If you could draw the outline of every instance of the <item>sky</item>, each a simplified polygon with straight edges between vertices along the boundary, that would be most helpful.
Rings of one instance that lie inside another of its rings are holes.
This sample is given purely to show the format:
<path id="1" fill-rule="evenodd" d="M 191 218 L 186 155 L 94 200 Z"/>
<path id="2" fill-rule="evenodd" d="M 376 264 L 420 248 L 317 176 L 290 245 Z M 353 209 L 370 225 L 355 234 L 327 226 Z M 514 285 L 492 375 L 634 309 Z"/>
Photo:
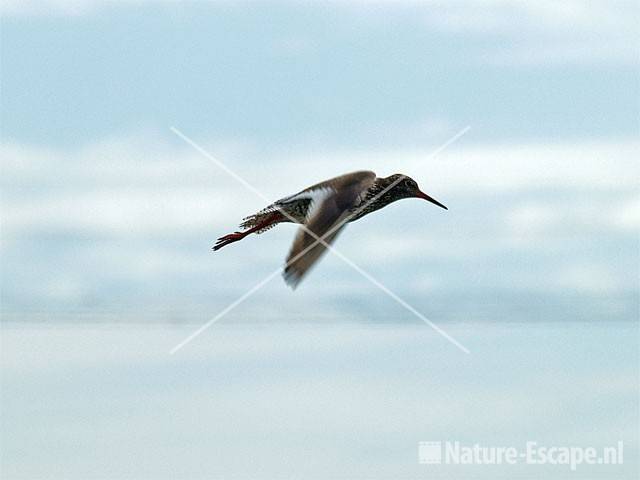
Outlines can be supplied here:
<path id="1" fill-rule="evenodd" d="M 564 466 L 429 466 L 417 464 L 417 442 L 447 440 L 522 448 L 529 439 L 551 446 L 609 446 L 624 441 L 624 465 L 580 467 L 574 478 L 638 478 L 638 348 L 640 191 L 638 4 L 632 1 L 526 1 L 162 2 L 5 0 L 0 5 L 0 324 L 2 478 L 279 478 L 302 475 L 308 478 L 567 478 Z M 283 264 L 297 227 L 286 224 L 213 253 L 215 239 L 236 229 L 242 218 L 317 181 L 359 169 L 411 175 L 424 191 L 449 207 L 447 211 L 417 200 L 401 200 L 348 226 L 334 244 L 344 259 L 328 253 L 294 292 L 277 275 L 263 284 Z M 471 352 L 466 356 L 379 288 L 375 282 L 447 332 Z M 247 292 L 252 292 L 213 327 L 173 354 L 176 345 Z"/>
<path id="2" fill-rule="evenodd" d="M 339 251 L 429 317 L 445 321 L 585 321 L 634 320 L 638 306 L 638 229 L 640 225 L 638 113 L 637 2 L 452 1 L 448 2 L 331 2 L 314 4 L 290 2 L 3 2 L 1 35 L 2 307 L 3 318 L 120 319 L 203 322 L 281 266 L 296 229 L 288 224 L 213 253 L 215 238 L 235 230 L 241 219 L 268 204 L 175 134 L 173 126 L 273 201 L 324 179 L 357 169 L 372 169 L 383 177 L 399 171 L 415 177 L 422 189 L 450 207 L 446 212 L 419 201 L 403 200 L 348 227 L 335 244 Z M 294 294 L 276 277 L 230 314 L 228 321 L 298 321 L 413 322 L 417 320 L 336 256 L 327 255 Z M 441 146 L 464 130 L 464 134 L 441 150 Z"/>

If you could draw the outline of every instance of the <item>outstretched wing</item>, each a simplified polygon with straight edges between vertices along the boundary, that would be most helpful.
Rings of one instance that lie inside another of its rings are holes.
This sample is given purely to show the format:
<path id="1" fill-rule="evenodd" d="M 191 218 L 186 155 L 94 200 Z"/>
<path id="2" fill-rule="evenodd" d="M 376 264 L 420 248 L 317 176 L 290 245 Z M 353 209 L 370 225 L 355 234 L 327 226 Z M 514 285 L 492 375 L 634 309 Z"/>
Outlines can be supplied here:
<path id="1" fill-rule="evenodd" d="M 322 243 L 330 244 L 342 229 L 348 220 L 349 210 L 357 203 L 359 196 L 372 185 L 376 177 L 375 173 L 368 171 L 359 171 L 336 178 L 309 188 L 300 194 L 308 194 L 312 202 L 307 217 L 306 224 L 300 227 L 288 255 L 284 272 L 285 281 L 293 288 L 297 286 L 303 277 L 318 260 L 327 249 Z"/>

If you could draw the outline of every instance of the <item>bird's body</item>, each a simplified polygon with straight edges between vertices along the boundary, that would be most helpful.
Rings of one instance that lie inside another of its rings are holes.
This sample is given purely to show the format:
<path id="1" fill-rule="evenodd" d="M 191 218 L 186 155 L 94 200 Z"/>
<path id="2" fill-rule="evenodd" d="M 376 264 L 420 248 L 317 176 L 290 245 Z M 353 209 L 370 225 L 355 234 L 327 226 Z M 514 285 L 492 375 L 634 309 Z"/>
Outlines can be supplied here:
<path id="1" fill-rule="evenodd" d="M 213 250 L 217 250 L 228 244 L 239 240 L 252 233 L 260 234 L 280 223 L 297 223 L 303 225 L 299 230 L 287 259 L 285 270 L 285 278 L 290 285 L 295 287 L 309 269 L 324 252 L 346 223 L 352 222 L 397 200 L 404 198 L 422 198 L 446 209 L 446 207 L 419 190 L 416 181 L 404 175 L 396 174 L 382 178 L 369 171 L 359 171 L 333 178 L 311 186 L 295 194 L 280 199 L 256 213 L 245 218 L 240 226 L 244 231 L 230 234 L 219 238 Z"/>

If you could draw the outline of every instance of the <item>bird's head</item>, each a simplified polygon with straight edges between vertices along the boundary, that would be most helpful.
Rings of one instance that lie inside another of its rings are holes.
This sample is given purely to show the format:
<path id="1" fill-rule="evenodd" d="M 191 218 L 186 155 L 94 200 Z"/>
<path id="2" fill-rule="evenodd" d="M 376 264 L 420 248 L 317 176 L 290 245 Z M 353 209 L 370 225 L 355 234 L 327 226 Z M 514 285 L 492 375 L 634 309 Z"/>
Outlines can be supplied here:
<path id="1" fill-rule="evenodd" d="M 402 198 L 419 198 L 430 202 L 446 210 L 447 210 L 447 207 L 425 193 L 421 191 L 416 181 L 404 174 L 395 174 L 385 178 L 387 185 L 394 185 L 391 189 L 391 193 L 399 199 Z"/>

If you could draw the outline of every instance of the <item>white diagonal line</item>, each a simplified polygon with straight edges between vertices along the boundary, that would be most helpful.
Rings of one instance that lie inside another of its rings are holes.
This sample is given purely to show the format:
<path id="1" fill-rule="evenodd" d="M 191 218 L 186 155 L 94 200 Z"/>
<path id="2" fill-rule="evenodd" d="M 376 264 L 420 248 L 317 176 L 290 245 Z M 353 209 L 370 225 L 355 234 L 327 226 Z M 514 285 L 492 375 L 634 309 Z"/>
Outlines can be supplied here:
<path id="1" fill-rule="evenodd" d="M 255 187 L 233 171 L 191 139 L 182 133 L 181 131 L 174 127 L 170 127 L 170 130 L 190 145 L 207 158 L 213 162 L 231 176 L 262 199 L 263 200 L 268 202 L 271 200 Z"/>
<path id="2" fill-rule="evenodd" d="M 337 256 L 376 286 L 408 310 L 465 353 L 469 354 L 470 352 L 467 348 L 441 328 L 434 323 L 396 294 L 363 269 L 324 240 L 328 235 L 341 226 L 335 227 L 320 237 L 310 230 L 306 229 L 316 240 L 301 252 L 289 261 L 287 265 L 293 264 L 297 259 L 301 257 L 318 243 L 322 244 L 324 247 Z M 342 221 L 342 224 L 346 223 L 349 219 Z M 378 196 L 384 194 L 383 190 Z M 375 196 L 371 201 L 375 201 Z"/>
<path id="3" fill-rule="evenodd" d="M 389 289 L 375 278 L 337 250 L 324 242 L 322 242 L 324 246 L 335 254 L 368 280 L 392 298 L 406 309 L 412 313 L 457 347 L 466 354 L 471 353 L 467 348 L 441 328 L 430 320 L 400 297 Z"/>
<path id="4" fill-rule="evenodd" d="M 440 153 L 450 145 L 456 141 L 470 130 L 471 126 L 468 125 L 435 150 L 428 155 L 429 158 L 433 158 Z"/>
<path id="5" fill-rule="evenodd" d="M 225 315 L 266 284 L 274 277 L 281 272 L 282 268 L 279 268 L 273 272 L 230 304 L 220 312 L 175 346 L 170 350 L 170 354 L 173 355 L 183 347 L 206 330 Z"/>
<path id="6" fill-rule="evenodd" d="M 311 235 L 313 235 L 316 240 L 288 261 L 284 267 L 280 267 L 270 274 L 244 294 L 229 305 L 219 313 L 204 324 L 178 344 L 170 350 L 170 355 L 174 354 L 183 347 L 219 320 L 230 311 L 241 303 L 250 296 L 261 288 L 279 273 L 285 270 L 287 266 L 292 264 L 303 256 L 319 242 L 328 248 L 332 248 L 324 241 L 324 237 L 331 233 L 331 231 L 327 233 L 320 238 L 313 232 L 307 229 Z M 370 201 L 374 201 L 376 197 L 385 193 L 385 191 L 392 187 L 387 187 Z M 396 180 L 392 185 L 399 183 Z M 334 253 L 338 254 L 340 253 L 334 250 Z M 358 265 L 353 264 L 356 269 Z M 425 319 L 426 322 L 430 323 L 426 318 Z M 343 258 L 347 261 L 346 257 Z"/>
<path id="7" fill-rule="evenodd" d="M 463 351 L 469 354 L 469 350 L 411 306 L 350 260 L 324 241 L 324 237 L 341 227 L 352 216 L 350 216 L 320 238 L 305 226 L 301 225 L 304 230 L 317 240 L 287 264 L 291 264 L 319 242 L 326 248 L 338 256 L 399 303 L 442 335 Z M 188 137 L 173 126 L 171 130 L 230 174 L 244 185 L 266 201 L 269 201 L 262 193 L 231 170 Z M 233 303 L 231 308 L 226 309 L 190 336 L 180 346 L 184 345 L 194 338 L 229 311 L 247 298 L 274 277 L 282 269 L 278 269 L 248 292 Z M 469 130 L 471 126 L 467 126 L 429 156 L 433 157 L 438 153 Z M 404 178 L 400 176 L 398 180 L 367 202 L 362 208 L 371 203 Z M 290 217 L 287 213 L 281 210 L 285 216 Z M 358 210 L 353 214 L 357 214 L 361 210 Z"/>
<path id="8" fill-rule="evenodd" d="M 285 270 L 286 266 L 292 264 L 303 256 L 319 242 L 328 247 L 328 244 L 322 239 L 325 237 L 319 238 L 311 231 L 317 240 L 308 246 L 288 261 L 285 267 L 280 267 L 274 271 L 240 297 L 230 304 L 224 309 L 171 349 L 170 354 L 174 354 L 183 347 L 207 329 L 250 296 L 261 288 L 279 273 Z M 334 250 L 334 253 L 338 254 L 340 253 Z M 354 268 L 358 268 L 354 263 Z M 347 261 L 346 256 L 344 261 Z"/>
<path id="9" fill-rule="evenodd" d="M 173 132 L 222 169 L 266 202 L 270 202 L 270 199 L 250 183 L 237 174 L 191 139 L 185 135 L 175 127 L 170 127 L 171 131 Z M 300 223 L 300 227 L 317 241 L 312 244 L 313 247 L 320 241 L 340 228 L 361 211 L 391 189 L 407 176 L 401 175 L 398 179 L 367 201 L 363 203 L 360 207 L 345 218 L 322 236 L 322 239 L 304 225 Z M 293 223 L 297 223 L 296 219 L 283 209 L 277 208 L 280 213 Z M 468 126 L 444 144 L 445 146 L 461 136 L 469 130 L 471 126 Z M 442 146 L 435 153 L 443 150 Z"/>
<path id="10" fill-rule="evenodd" d="M 325 242 L 324 238 L 332 233 L 367 206 L 385 193 L 402 180 L 403 175 L 389 186 L 370 199 L 366 203 L 321 237 L 319 237 L 304 225 L 299 226 L 316 240 L 286 265 L 290 265 L 312 248 L 319 243 L 344 261 L 406 309 L 415 315 L 462 351 L 468 354 L 469 350 L 438 326 L 364 270 L 333 247 Z M 200 334 L 267 283 L 283 269 L 279 268 L 253 287 L 206 323 L 173 348 L 170 353 L 173 354 Z M 265 201 L 270 201 L 260 191 L 206 151 L 202 147 L 174 127 L 170 127 L 172 131 L 206 157 L 215 163 L 221 168 Z M 433 157 L 459 138 L 469 130 L 471 126 L 467 126 L 428 156 Z M 286 212 L 280 209 L 281 213 L 296 223 L 294 219 Z"/>

